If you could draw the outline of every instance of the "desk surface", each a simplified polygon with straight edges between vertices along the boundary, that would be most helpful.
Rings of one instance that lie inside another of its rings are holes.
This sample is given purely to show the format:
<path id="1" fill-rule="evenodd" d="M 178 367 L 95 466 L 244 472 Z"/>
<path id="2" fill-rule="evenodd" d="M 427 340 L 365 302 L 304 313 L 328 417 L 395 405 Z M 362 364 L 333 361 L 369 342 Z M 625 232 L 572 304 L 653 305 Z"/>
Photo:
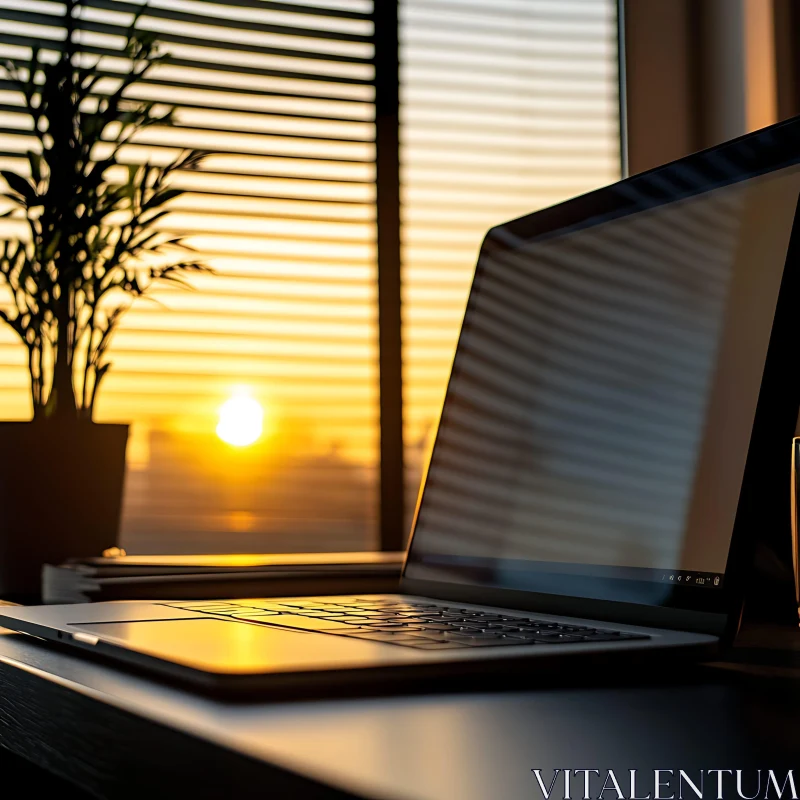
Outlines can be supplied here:
<path id="1" fill-rule="evenodd" d="M 593 768 L 625 774 L 631 768 L 641 769 L 798 768 L 799 744 L 800 683 L 773 669 L 759 677 L 744 676 L 731 669 L 694 668 L 666 682 L 630 686 L 534 687 L 494 693 L 487 691 L 369 699 L 283 703 L 226 704 L 169 687 L 58 651 L 19 635 L 0 634 L 0 744 L 95 793 L 114 797 L 171 796 L 214 797 L 357 797 L 411 799 L 541 797 L 530 769 Z"/>

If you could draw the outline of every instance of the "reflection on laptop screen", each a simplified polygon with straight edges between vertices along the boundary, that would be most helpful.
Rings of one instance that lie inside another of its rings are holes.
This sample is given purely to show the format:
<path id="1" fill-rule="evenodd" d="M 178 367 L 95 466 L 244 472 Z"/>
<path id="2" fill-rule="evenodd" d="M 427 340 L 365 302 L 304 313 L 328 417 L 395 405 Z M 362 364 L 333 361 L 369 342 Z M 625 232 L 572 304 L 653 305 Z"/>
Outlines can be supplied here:
<path id="1" fill-rule="evenodd" d="M 518 224 L 494 228 L 482 249 L 405 572 L 408 577 L 652 603 L 660 603 L 670 582 L 711 590 L 722 586 L 768 342 L 800 187 L 798 167 L 792 167 L 658 206 L 534 238 L 520 237 Z"/>

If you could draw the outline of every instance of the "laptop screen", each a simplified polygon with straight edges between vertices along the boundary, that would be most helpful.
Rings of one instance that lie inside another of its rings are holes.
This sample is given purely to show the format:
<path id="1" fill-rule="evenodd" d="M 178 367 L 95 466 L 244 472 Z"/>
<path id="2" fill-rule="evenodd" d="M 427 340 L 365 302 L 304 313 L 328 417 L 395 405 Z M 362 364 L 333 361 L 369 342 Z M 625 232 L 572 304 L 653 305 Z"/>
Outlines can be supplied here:
<path id="1" fill-rule="evenodd" d="M 408 578 L 660 605 L 668 603 L 677 585 L 708 594 L 722 589 L 771 328 L 800 190 L 800 169 L 794 165 L 752 177 L 733 176 L 710 189 L 678 161 L 668 179 L 659 173 L 612 187 L 627 198 L 625 209 L 533 235 L 538 214 L 491 230 L 482 248 L 419 509 L 405 573 Z"/>

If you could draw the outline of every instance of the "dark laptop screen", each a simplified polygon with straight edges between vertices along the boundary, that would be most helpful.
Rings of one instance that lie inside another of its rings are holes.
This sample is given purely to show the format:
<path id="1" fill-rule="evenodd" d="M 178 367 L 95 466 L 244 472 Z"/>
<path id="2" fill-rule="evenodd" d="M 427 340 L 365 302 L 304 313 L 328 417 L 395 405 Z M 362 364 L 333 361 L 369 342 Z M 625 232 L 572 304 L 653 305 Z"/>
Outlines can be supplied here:
<path id="1" fill-rule="evenodd" d="M 545 235 L 527 236 L 520 221 L 493 229 L 482 248 L 404 575 L 410 578 L 654 604 L 663 604 L 677 584 L 710 593 L 722 588 L 764 363 L 800 187 L 800 172 L 793 166 L 659 204 L 632 195 L 635 210 L 609 219 L 595 217 Z"/>

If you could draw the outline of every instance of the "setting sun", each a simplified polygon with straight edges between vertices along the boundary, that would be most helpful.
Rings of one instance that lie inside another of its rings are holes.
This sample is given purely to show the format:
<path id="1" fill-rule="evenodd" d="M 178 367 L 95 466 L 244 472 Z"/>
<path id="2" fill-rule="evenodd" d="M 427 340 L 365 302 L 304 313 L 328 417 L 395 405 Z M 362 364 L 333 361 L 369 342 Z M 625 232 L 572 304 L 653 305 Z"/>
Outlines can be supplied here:
<path id="1" fill-rule="evenodd" d="M 236 446 L 248 446 L 258 440 L 262 433 L 263 427 L 263 410 L 260 404 L 250 396 L 244 395 L 237 395 L 224 402 L 219 411 L 219 421 L 215 431 L 220 439 L 229 444 Z"/>

